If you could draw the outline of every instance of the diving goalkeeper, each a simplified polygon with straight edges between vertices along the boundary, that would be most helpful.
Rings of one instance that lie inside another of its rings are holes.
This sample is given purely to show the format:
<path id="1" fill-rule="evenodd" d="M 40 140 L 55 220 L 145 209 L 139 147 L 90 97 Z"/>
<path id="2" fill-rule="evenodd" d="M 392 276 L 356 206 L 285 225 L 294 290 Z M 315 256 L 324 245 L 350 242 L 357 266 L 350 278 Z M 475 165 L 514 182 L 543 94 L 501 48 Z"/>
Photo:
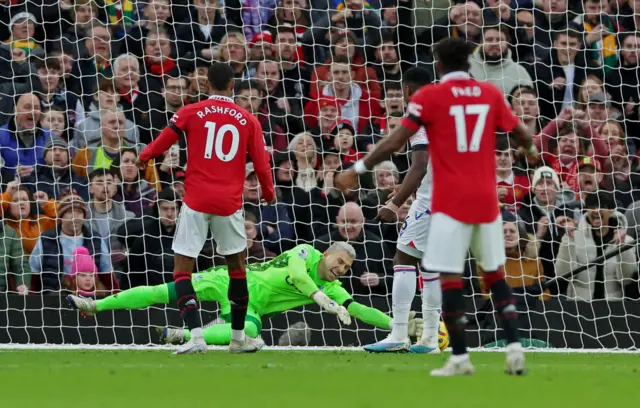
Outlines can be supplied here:
<path id="1" fill-rule="evenodd" d="M 381 311 L 355 302 L 338 280 L 350 269 L 355 257 L 355 248 L 344 242 L 336 242 L 323 253 L 308 245 L 299 245 L 268 262 L 247 265 L 247 278 L 250 301 L 245 322 L 245 333 L 252 338 L 258 336 L 262 328 L 261 320 L 278 313 L 315 302 L 327 312 L 337 316 L 343 324 L 350 325 L 352 316 L 370 325 L 387 330 L 392 328 L 393 320 Z M 71 295 L 67 298 L 75 308 L 89 315 L 109 310 L 131 310 L 140 309 L 156 304 L 172 303 L 177 301 L 174 283 L 160 285 L 136 287 L 99 300 L 79 297 Z M 229 281 L 226 266 L 220 266 L 193 275 L 192 282 L 199 301 L 218 301 L 221 309 L 219 317 L 229 323 L 231 306 L 227 297 Z M 210 345 L 228 345 L 231 340 L 231 323 L 212 325 L 203 329 L 205 341 Z M 190 336 L 188 330 L 176 329 L 165 329 L 163 338 L 166 342 L 173 343 L 188 341 Z M 409 321 L 409 335 L 422 334 L 423 320 L 414 318 Z"/>

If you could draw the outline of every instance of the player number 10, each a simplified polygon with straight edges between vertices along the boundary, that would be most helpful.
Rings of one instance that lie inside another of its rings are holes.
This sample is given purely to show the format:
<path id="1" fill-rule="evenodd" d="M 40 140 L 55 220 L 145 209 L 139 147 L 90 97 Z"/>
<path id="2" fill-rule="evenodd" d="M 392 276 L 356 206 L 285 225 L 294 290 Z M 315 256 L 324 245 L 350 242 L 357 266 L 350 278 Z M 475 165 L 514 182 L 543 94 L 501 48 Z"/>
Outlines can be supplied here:
<path id="1" fill-rule="evenodd" d="M 457 105 L 451 106 L 449 114 L 454 117 L 455 122 L 457 146 L 458 152 L 478 152 L 479 150 L 486 123 L 486 119 L 489 111 L 489 105 L 485 104 L 471 104 L 469 105 Z M 478 116 L 471 138 L 470 144 L 467 142 L 468 136 L 466 125 L 466 120 L 468 115 L 476 115 Z"/>
<path id="2" fill-rule="evenodd" d="M 215 146 L 215 154 L 218 159 L 224 162 L 228 162 L 234 159 L 238 151 L 239 143 L 239 132 L 236 126 L 230 124 L 222 125 L 216 132 L 217 123 L 209 121 L 207 121 L 204 126 L 208 129 L 204 157 L 210 160 Z M 227 132 L 230 132 L 232 137 L 231 146 L 228 153 L 223 153 L 223 142 Z"/>

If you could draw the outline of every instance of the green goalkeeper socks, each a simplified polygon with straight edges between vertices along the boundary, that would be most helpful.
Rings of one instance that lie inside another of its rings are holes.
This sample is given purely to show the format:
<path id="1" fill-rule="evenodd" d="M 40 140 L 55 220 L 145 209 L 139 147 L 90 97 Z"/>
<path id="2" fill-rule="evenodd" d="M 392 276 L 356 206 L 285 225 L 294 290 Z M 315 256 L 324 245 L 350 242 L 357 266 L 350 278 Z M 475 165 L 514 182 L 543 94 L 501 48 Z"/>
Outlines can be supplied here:
<path id="1" fill-rule="evenodd" d="M 229 345 L 231 341 L 231 324 L 215 324 L 202 330 L 206 345 Z M 260 333 L 254 321 L 246 320 L 244 329 L 245 333 L 248 337 L 255 337 Z M 186 341 L 190 340 L 190 335 L 189 330 L 185 329 L 185 339 Z"/>
<path id="2" fill-rule="evenodd" d="M 165 304 L 169 303 L 168 285 L 164 284 L 156 286 L 144 286 L 136 287 L 96 301 L 96 311 L 99 312 L 110 310 L 131 310 L 142 309 L 155 304 Z"/>

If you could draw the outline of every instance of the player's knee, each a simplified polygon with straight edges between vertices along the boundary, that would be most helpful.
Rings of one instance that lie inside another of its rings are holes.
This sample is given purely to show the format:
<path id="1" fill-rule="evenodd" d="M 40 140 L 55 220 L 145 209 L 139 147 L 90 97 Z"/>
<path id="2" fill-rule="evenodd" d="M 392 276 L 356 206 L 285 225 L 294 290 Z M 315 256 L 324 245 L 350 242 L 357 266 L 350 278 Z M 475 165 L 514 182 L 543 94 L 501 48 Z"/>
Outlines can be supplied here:
<path id="1" fill-rule="evenodd" d="M 229 271 L 245 270 L 245 253 L 243 252 L 241 253 L 233 254 L 225 256 L 225 257 Z"/>
<path id="2" fill-rule="evenodd" d="M 504 269 L 501 267 L 497 269 L 497 270 L 489 272 L 484 272 L 482 277 L 486 288 L 490 288 L 497 282 L 505 279 Z"/>
<path id="3" fill-rule="evenodd" d="M 397 250 L 393 260 L 394 264 L 394 265 L 398 265 L 417 266 L 419 262 L 419 260 L 399 250 Z"/>
<path id="4" fill-rule="evenodd" d="M 256 337 L 260 334 L 259 331 L 258 327 L 256 326 L 255 322 L 247 320 L 245 322 L 245 334 L 250 337 Z"/>

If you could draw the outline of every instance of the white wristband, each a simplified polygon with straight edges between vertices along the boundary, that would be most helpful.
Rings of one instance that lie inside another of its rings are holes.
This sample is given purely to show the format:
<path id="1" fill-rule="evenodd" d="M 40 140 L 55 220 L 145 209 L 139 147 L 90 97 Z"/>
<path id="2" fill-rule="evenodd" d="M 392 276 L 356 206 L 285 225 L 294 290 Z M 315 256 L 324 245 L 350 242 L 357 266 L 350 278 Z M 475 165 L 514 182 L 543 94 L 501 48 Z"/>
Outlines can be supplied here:
<path id="1" fill-rule="evenodd" d="M 364 162 L 364 160 L 358 160 L 353 167 L 355 172 L 358 174 L 363 174 L 367 172 L 368 170 L 365 165 Z"/>

